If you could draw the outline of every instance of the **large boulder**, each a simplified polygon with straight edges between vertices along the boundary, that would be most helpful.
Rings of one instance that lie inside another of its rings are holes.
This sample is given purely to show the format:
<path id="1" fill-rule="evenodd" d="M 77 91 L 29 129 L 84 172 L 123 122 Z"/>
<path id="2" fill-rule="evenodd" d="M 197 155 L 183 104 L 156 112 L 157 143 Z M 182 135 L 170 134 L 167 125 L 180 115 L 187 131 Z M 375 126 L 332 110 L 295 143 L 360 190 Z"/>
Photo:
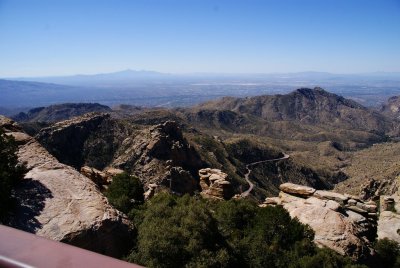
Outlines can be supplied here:
<path id="1" fill-rule="evenodd" d="M 291 217 L 295 217 L 299 219 L 299 221 L 310 226 L 314 230 L 315 234 L 314 240 L 317 245 L 328 247 L 343 255 L 347 255 L 356 259 L 369 254 L 369 250 L 364 240 L 360 237 L 356 226 L 352 219 L 326 206 L 322 206 L 313 202 L 308 202 L 302 198 L 298 198 L 294 201 L 288 202 L 283 202 L 283 207 L 290 213 Z"/>
<path id="2" fill-rule="evenodd" d="M 368 257 L 371 250 L 369 239 L 373 239 L 376 233 L 376 213 L 367 213 L 369 212 L 358 207 L 360 207 L 374 211 L 377 205 L 372 202 L 363 203 L 362 201 L 351 200 L 355 202 L 350 205 L 346 202 L 350 199 L 347 196 L 332 192 L 324 191 L 317 191 L 312 188 L 295 184 L 285 183 L 280 186 L 281 191 L 279 197 L 269 198 L 260 206 L 277 205 L 282 205 L 289 213 L 293 218 L 297 218 L 301 223 L 309 225 L 315 232 L 314 240 L 317 245 L 330 248 L 343 255 L 347 255 L 356 260 Z M 364 211 L 361 214 L 354 210 Z M 357 209 L 352 209 L 353 206 Z"/>
<path id="3" fill-rule="evenodd" d="M 391 196 L 380 196 L 380 213 L 378 223 L 378 229 L 377 233 L 378 239 L 387 238 L 396 241 L 400 243 L 400 197 L 397 193 Z"/>
<path id="4" fill-rule="evenodd" d="M 314 188 L 306 186 L 294 184 L 292 183 L 284 183 L 279 186 L 280 190 L 287 193 L 292 194 L 303 196 L 309 196 L 313 194 L 316 190 Z"/>
<path id="5" fill-rule="evenodd" d="M 314 192 L 313 195 L 314 196 L 318 198 L 323 199 L 333 200 L 343 205 L 344 205 L 349 198 L 342 194 L 328 191 L 320 190 L 318 190 Z"/>
<path id="6" fill-rule="evenodd" d="M 228 199 L 232 197 L 233 193 L 232 186 L 230 182 L 227 174 L 218 169 L 204 168 L 206 169 L 200 169 L 199 172 L 200 179 L 201 195 L 206 198 L 219 199 Z"/>
<path id="7" fill-rule="evenodd" d="M 25 164 L 29 170 L 15 191 L 14 195 L 17 200 L 17 207 L 15 212 L 8 221 L 8 225 L 26 231 L 51 239 L 64 242 L 104 254 L 112 256 L 120 256 L 124 254 L 130 237 L 129 223 L 125 216 L 111 206 L 92 181 L 71 167 L 61 163 L 51 155 L 35 139 L 30 138 L 20 145 L 18 153 L 19 161 Z M 11 120 L 0 117 L 0 126 L 7 132 L 16 137 L 26 135 L 16 135 L 13 133 L 23 133 Z"/>
<path id="8" fill-rule="evenodd" d="M 378 226 L 378 230 L 377 234 L 379 239 L 387 238 L 395 241 L 400 243 L 400 215 L 394 212 L 390 211 L 382 211 L 379 217 Z"/>

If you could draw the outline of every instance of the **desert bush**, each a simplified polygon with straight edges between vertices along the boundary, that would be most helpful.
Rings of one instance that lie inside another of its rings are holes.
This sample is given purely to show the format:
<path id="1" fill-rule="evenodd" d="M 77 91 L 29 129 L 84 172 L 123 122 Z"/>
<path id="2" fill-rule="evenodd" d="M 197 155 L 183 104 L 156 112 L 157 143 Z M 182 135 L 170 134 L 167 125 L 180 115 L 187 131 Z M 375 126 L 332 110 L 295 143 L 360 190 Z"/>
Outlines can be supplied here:
<path id="1" fill-rule="evenodd" d="M 125 213 L 129 213 L 136 205 L 140 205 L 144 200 L 144 193 L 143 186 L 139 179 L 126 173 L 122 173 L 114 176 L 113 180 L 106 192 L 106 195 L 110 203 L 116 208 L 121 211 Z"/>

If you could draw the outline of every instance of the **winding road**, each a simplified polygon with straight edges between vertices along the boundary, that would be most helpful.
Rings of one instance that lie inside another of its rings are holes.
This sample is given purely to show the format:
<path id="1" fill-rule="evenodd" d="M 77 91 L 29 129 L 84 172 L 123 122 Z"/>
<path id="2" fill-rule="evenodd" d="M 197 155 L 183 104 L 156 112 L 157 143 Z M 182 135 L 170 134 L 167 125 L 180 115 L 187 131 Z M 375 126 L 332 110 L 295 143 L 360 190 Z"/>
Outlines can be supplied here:
<path id="1" fill-rule="evenodd" d="M 244 192 L 241 195 L 241 197 L 247 197 L 252 190 L 253 190 L 254 184 L 249 180 L 249 176 L 252 170 L 251 171 L 250 166 L 252 166 L 263 163 L 267 162 L 271 162 L 283 160 L 287 159 L 291 156 L 287 155 L 289 154 L 283 153 L 284 156 L 280 158 L 265 160 L 254 162 L 246 165 L 247 172 L 245 175 L 245 179 L 248 184 L 249 184 L 249 188 Z"/>

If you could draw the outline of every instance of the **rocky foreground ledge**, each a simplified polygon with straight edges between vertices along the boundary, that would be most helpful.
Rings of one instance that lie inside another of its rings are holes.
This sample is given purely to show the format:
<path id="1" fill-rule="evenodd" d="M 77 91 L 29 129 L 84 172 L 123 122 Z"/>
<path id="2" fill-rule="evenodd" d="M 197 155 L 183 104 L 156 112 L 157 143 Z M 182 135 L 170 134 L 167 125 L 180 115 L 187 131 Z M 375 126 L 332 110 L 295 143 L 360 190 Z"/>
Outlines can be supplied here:
<path id="1" fill-rule="evenodd" d="M 104 254 L 117 257 L 121 256 L 129 239 L 129 223 L 123 214 L 113 208 L 99 191 L 91 180 L 68 165 L 62 164 L 56 159 L 33 138 L 22 132 L 19 126 L 10 119 L 0 116 L 0 126 L 8 135 L 12 135 L 19 144 L 18 158 L 20 162 L 25 164 L 29 171 L 15 192 L 15 196 L 18 201 L 16 212 L 9 221 L 8 225 L 26 231 L 54 240 L 64 242 Z"/>
<path id="2" fill-rule="evenodd" d="M 281 191 L 278 197 L 267 198 L 261 206 L 278 205 L 282 205 L 290 214 L 292 218 L 296 217 L 301 222 L 310 226 L 315 231 L 315 243 L 320 246 L 324 246 L 330 248 L 343 255 L 349 256 L 356 260 L 368 257 L 371 252 L 370 241 L 372 241 L 376 235 L 377 221 L 377 204 L 372 201 L 364 202 L 355 196 L 345 195 L 328 191 L 317 190 L 310 187 L 298 185 L 290 183 L 285 183 L 279 186 Z"/>

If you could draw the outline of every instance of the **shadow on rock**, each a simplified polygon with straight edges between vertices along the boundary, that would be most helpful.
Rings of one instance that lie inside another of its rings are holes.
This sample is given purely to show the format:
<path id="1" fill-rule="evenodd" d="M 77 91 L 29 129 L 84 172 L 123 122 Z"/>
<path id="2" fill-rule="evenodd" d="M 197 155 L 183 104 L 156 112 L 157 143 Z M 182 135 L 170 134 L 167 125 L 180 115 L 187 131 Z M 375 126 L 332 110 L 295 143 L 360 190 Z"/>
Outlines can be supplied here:
<path id="1" fill-rule="evenodd" d="M 36 218 L 36 216 L 39 216 L 43 210 L 45 206 L 45 200 L 48 198 L 53 198 L 51 191 L 39 181 L 30 179 L 23 179 L 16 188 L 14 192 L 14 197 L 16 201 L 16 205 L 15 212 L 10 216 L 8 224 L 9 226 L 29 232 L 34 233 L 43 226 Z"/>

